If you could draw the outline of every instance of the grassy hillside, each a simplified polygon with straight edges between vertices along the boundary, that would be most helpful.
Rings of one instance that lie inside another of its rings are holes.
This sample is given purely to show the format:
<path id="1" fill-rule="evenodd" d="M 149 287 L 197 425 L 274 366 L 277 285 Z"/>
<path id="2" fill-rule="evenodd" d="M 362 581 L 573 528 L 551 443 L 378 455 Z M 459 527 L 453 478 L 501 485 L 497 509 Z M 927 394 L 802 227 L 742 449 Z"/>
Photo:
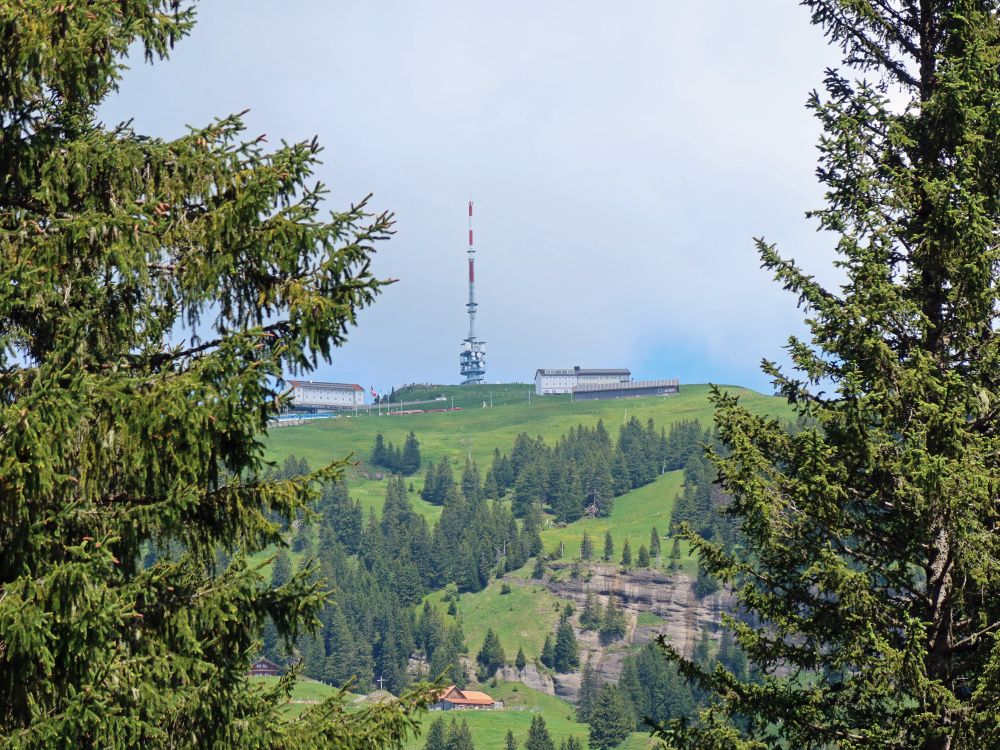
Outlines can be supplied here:
<path id="1" fill-rule="evenodd" d="M 612 401 L 571 402 L 566 396 L 531 397 L 530 405 L 526 397 L 532 386 L 520 385 L 426 387 L 426 392 L 415 395 L 456 395 L 456 401 L 474 405 L 461 411 L 407 415 L 348 415 L 298 426 L 272 429 L 266 444 L 268 457 L 279 461 L 290 453 L 303 457 L 315 468 L 348 455 L 363 463 L 351 472 L 351 492 L 366 508 L 380 509 L 384 494 L 384 483 L 360 476 L 377 432 L 381 432 L 387 441 L 401 446 L 410 430 L 418 436 L 424 463 L 448 455 L 460 466 L 466 456 L 472 456 L 484 470 L 489 466 L 494 448 L 509 450 L 517 433 L 523 431 L 553 441 L 577 424 L 592 426 L 601 418 L 612 437 L 627 418 L 635 416 L 644 421 L 652 416 L 658 426 L 667 427 L 676 420 L 699 419 L 706 428 L 712 424 L 712 409 L 707 400 L 709 389 L 706 385 L 683 386 L 680 394 L 674 396 Z M 753 410 L 791 419 L 792 413 L 783 400 L 736 387 L 730 387 Z M 414 509 L 432 520 L 440 513 L 440 509 L 415 498 Z M 494 408 L 483 408 L 482 404 L 494 389 Z M 411 479 L 418 491 L 423 481 L 422 472 Z M 506 394 L 503 402 L 497 396 L 498 392 Z"/>
<path id="2" fill-rule="evenodd" d="M 483 689 L 495 699 L 503 701 L 507 708 L 501 711 L 473 711 L 429 712 L 423 716 L 421 737 L 409 740 L 405 747 L 409 750 L 417 750 L 423 746 L 427 728 L 434 719 L 441 717 L 448 723 L 453 717 L 460 721 L 464 719 L 468 722 L 476 750 L 504 750 L 506 732 L 510 729 L 517 740 L 519 747 L 523 747 L 533 715 L 539 712 L 543 715 L 549 732 L 557 747 L 562 739 L 575 734 L 586 747 L 589 729 L 587 725 L 575 722 L 575 709 L 564 700 L 531 689 L 519 683 L 500 682 L 494 687 L 486 685 Z M 637 732 L 619 746 L 620 750 L 640 750 L 649 744 L 649 735 Z"/>

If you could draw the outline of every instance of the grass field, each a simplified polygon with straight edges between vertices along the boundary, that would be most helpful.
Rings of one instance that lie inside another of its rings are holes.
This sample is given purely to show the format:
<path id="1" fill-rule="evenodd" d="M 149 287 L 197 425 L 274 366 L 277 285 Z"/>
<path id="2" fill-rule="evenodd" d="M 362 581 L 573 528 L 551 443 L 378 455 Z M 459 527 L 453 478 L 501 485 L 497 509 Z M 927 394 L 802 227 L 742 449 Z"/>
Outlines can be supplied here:
<path id="1" fill-rule="evenodd" d="M 408 415 L 348 416 L 296 426 L 271 429 L 266 444 L 268 458 L 279 461 L 291 453 L 305 458 L 313 469 L 349 455 L 363 463 L 349 473 L 351 492 L 367 509 L 380 510 L 384 495 L 384 482 L 360 476 L 377 432 L 382 432 L 386 441 L 401 446 L 412 429 L 419 440 L 424 464 L 448 455 L 459 470 L 467 455 L 476 460 L 486 474 L 494 448 L 509 452 L 518 431 L 541 436 L 552 443 L 578 423 L 593 427 L 601 418 L 613 439 L 620 425 L 633 415 L 644 421 L 652 416 L 658 426 L 666 427 L 678 420 L 699 419 L 706 428 L 712 424 L 712 409 L 707 399 L 708 385 L 683 386 L 681 393 L 674 396 L 608 401 L 571 402 L 566 395 L 527 398 L 531 385 L 498 385 L 494 386 L 436 386 L 416 395 L 444 395 L 472 406 L 461 411 Z M 755 411 L 789 419 L 793 416 L 784 400 L 736 387 L 726 387 L 732 392 L 740 394 L 743 402 Z M 414 495 L 414 509 L 432 521 L 440 514 L 440 507 L 427 504 Z M 422 471 L 410 479 L 418 491 L 424 482 Z M 482 401 L 488 401 L 491 388 L 494 392 L 494 408 L 482 408 Z M 502 402 L 496 394 L 505 394 Z"/>
<path id="2" fill-rule="evenodd" d="M 422 719 L 423 730 L 419 738 L 411 738 L 405 747 L 409 750 L 417 750 L 422 747 L 427 728 L 435 718 L 442 717 L 448 723 L 453 717 L 460 721 L 464 718 L 468 723 L 476 750 L 503 750 L 508 729 L 513 732 L 519 747 L 523 747 L 533 715 L 540 712 L 544 717 L 547 728 L 557 747 L 563 738 L 575 735 L 587 746 L 589 726 L 575 722 L 574 708 L 564 700 L 531 689 L 519 683 L 500 682 L 494 687 L 489 686 L 483 687 L 494 699 L 504 701 L 506 710 L 483 711 L 428 712 Z M 620 750 L 641 750 L 649 745 L 649 735 L 637 731 L 620 746 Z"/>

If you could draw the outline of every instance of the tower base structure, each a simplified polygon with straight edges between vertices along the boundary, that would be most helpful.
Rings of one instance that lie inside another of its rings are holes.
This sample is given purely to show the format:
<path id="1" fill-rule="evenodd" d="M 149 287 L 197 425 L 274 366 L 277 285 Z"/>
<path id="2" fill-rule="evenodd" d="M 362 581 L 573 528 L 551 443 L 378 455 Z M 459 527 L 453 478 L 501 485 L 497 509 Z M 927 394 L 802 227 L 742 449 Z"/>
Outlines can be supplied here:
<path id="1" fill-rule="evenodd" d="M 462 384 L 481 384 L 485 382 L 486 363 L 485 358 L 485 343 L 474 338 L 464 340 L 460 358 L 460 372 L 464 379 Z"/>

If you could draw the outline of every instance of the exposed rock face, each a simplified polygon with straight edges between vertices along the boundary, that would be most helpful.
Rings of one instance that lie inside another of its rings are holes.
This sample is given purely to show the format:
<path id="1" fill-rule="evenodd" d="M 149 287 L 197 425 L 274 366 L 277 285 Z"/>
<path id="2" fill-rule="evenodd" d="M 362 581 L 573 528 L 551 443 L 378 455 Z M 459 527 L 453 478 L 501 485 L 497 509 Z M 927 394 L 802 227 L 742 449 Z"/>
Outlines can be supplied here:
<path id="1" fill-rule="evenodd" d="M 590 656 L 592 666 L 598 673 L 601 681 L 617 681 L 621 673 L 624 659 L 632 646 L 648 643 L 662 632 L 673 646 L 690 657 L 701 632 L 708 632 L 717 638 L 713 626 L 719 622 L 721 611 L 731 611 L 734 603 L 732 596 L 724 591 L 699 600 L 693 592 L 694 578 L 684 574 L 670 574 L 654 569 L 633 570 L 623 573 L 614 565 L 598 563 L 576 579 L 568 576 L 569 565 L 554 565 L 556 580 L 548 579 L 543 582 L 549 590 L 561 598 L 573 601 L 577 611 L 581 610 L 588 593 L 595 593 L 603 607 L 613 595 L 627 617 L 628 630 L 624 639 L 603 645 L 596 631 L 576 630 L 582 665 Z M 538 684 L 529 683 L 510 667 L 504 671 L 504 678 L 519 680 L 539 690 L 575 701 L 579 690 L 581 676 L 579 672 L 551 678 L 529 665 L 538 679 Z M 654 625 L 636 625 L 640 613 L 652 613 L 664 621 Z"/>
<path id="2" fill-rule="evenodd" d="M 557 694 L 556 686 L 551 676 L 538 670 L 535 664 L 527 663 L 523 670 L 518 671 L 514 666 L 503 666 L 497 673 L 498 678 L 509 681 L 520 681 L 528 687 L 550 695 Z"/>

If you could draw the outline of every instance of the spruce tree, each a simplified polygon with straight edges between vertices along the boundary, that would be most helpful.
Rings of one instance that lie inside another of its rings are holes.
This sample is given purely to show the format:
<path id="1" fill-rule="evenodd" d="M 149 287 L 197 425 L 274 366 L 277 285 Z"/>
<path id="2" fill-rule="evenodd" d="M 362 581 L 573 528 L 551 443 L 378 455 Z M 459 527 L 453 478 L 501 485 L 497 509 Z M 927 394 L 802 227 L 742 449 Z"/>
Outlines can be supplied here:
<path id="1" fill-rule="evenodd" d="M 527 737 L 524 746 L 524 750 L 555 750 L 555 746 L 546 726 L 544 719 L 540 713 L 535 713 L 532 718 Z"/>
<path id="2" fill-rule="evenodd" d="M 670 570 L 675 571 L 679 569 L 680 565 L 681 554 L 680 537 L 674 537 L 669 557 L 670 561 Z"/>
<path id="3" fill-rule="evenodd" d="M 599 632 L 602 640 L 608 642 L 622 638 L 627 633 L 627 623 L 624 611 L 618 605 L 614 595 L 608 596 L 608 603 L 604 610 L 603 616 Z"/>
<path id="4" fill-rule="evenodd" d="M 406 438 L 400 458 L 398 469 L 402 474 L 408 476 L 413 474 L 419 470 L 421 463 L 421 456 L 419 446 L 419 442 L 412 430 Z"/>
<path id="5" fill-rule="evenodd" d="M 626 539 L 623 546 L 622 550 L 621 565 L 627 568 L 631 566 L 632 562 L 632 557 L 629 539 Z"/>
<path id="6" fill-rule="evenodd" d="M 579 665 L 579 657 L 578 646 L 572 626 L 568 620 L 564 620 L 558 628 L 553 659 L 553 666 L 556 671 L 562 673 L 568 673 L 574 671 Z"/>
<path id="7" fill-rule="evenodd" d="M 1000 8 L 994 0 L 859 2 L 805 0 L 815 24 L 844 51 L 844 70 L 826 72 L 824 90 L 808 100 L 823 129 L 819 170 L 827 205 L 812 214 L 822 229 L 834 234 L 844 280 L 829 290 L 761 239 L 758 246 L 762 262 L 806 309 L 809 338 L 790 340 L 794 374 L 769 364 L 765 368 L 802 418 L 796 429 L 753 415 L 733 396 L 718 390 L 712 396 L 724 451 L 714 457 L 744 540 L 732 553 L 689 534 L 709 573 L 734 587 L 743 609 L 761 623 L 755 628 L 729 621 L 742 648 L 764 679 L 750 684 L 717 671 L 707 674 L 674 654 L 682 669 L 713 697 L 709 715 L 701 723 L 671 726 L 671 742 L 680 747 L 837 747 L 944 750 L 998 747 L 996 707 L 1000 701 L 1000 534 L 997 530 L 998 439 L 998 237 L 1000 227 Z M 784 680 L 786 674 L 812 675 L 812 679 Z"/>
<path id="8" fill-rule="evenodd" d="M 540 655 L 540 660 L 543 665 L 549 668 L 553 668 L 555 665 L 555 650 L 551 634 L 547 634 Z"/>
<path id="9" fill-rule="evenodd" d="M 586 596 L 583 610 L 581 611 L 580 620 L 581 626 L 586 629 L 595 629 L 599 627 L 602 620 L 602 608 L 594 593 L 588 592 Z"/>
<path id="10" fill-rule="evenodd" d="M 480 669 L 480 680 L 488 679 L 494 675 L 498 669 L 504 665 L 505 661 L 505 655 L 501 644 L 499 638 L 492 628 L 488 628 L 487 632 L 480 650 L 477 655 L 476 659 Z"/>
<path id="11" fill-rule="evenodd" d="M 644 545 L 641 545 L 637 557 L 637 566 L 641 568 L 647 568 L 650 564 L 650 557 L 649 553 Z"/>
<path id="12" fill-rule="evenodd" d="M 603 554 L 603 560 L 606 562 L 610 561 L 613 557 L 614 553 L 614 544 L 610 530 L 608 530 L 605 535 Z"/>
<path id="13" fill-rule="evenodd" d="M 607 684 L 601 688 L 590 716 L 589 747 L 598 750 L 607 750 L 620 744 L 635 730 L 636 722 L 629 701 L 615 685 Z"/>
<path id="14" fill-rule="evenodd" d="M 447 750 L 447 735 L 444 718 L 439 716 L 433 720 L 428 731 L 423 748 L 423 750 Z"/>
<path id="15" fill-rule="evenodd" d="M 589 723 L 590 717 L 596 702 L 600 687 L 597 674 L 592 665 L 589 655 L 587 661 L 583 666 L 577 704 L 576 715 L 577 721 L 581 723 Z"/>
<path id="16" fill-rule="evenodd" d="M 582 560 L 590 560 L 593 556 L 593 543 L 590 535 L 585 531 L 581 543 L 581 550 L 580 555 Z"/>
<path id="17" fill-rule="evenodd" d="M 370 274 L 374 245 L 391 233 L 392 217 L 370 215 L 364 202 L 326 215 L 323 187 L 313 180 L 321 146 L 314 140 L 267 146 L 264 137 L 248 137 L 240 115 L 224 116 L 168 140 L 139 134 L 130 123 L 106 126 L 99 111 L 125 73 L 127 55 L 163 60 L 194 28 L 194 4 L 172 0 L 84 3 L 0 2 L 2 75 L 0 81 L 0 392 L 2 496 L 0 511 L 0 742 L 20 747 L 197 747 L 400 746 L 411 725 L 404 711 L 346 713 L 335 701 L 292 720 L 281 710 L 291 683 L 269 691 L 245 677 L 267 621 L 289 645 L 315 625 L 328 595 L 307 567 L 273 589 L 247 558 L 282 542 L 282 529 L 318 498 L 319 483 L 334 478 L 342 464 L 275 479 L 262 450 L 269 421 L 289 404 L 284 375 L 308 373 L 331 355 L 383 284 Z M 146 560 L 142 557 L 152 546 L 172 551 Z"/>
<path id="18" fill-rule="evenodd" d="M 653 558 L 659 558 L 661 551 L 661 541 L 659 533 L 656 526 L 653 526 L 650 533 L 649 555 Z"/>
<path id="19" fill-rule="evenodd" d="M 474 750 L 473 740 L 465 717 L 459 722 L 453 716 L 448 730 L 446 740 L 446 750 Z"/>

